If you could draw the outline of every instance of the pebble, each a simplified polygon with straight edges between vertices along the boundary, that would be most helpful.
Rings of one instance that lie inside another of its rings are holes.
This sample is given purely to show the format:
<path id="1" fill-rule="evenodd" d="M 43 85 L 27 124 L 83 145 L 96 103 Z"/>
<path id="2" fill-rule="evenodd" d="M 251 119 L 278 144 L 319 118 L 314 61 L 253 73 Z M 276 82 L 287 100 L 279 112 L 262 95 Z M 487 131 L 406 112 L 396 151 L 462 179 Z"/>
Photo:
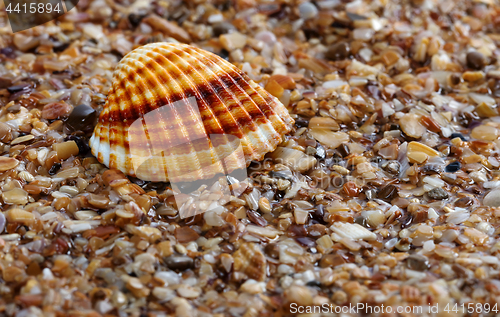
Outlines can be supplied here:
<path id="1" fill-rule="evenodd" d="M 484 197 L 483 202 L 484 205 L 490 207 L 500 207 L 500 189 L 495 189 L 491 191 Z"/>
<path id="2" fill-rule="evenodd" d="M 236 30 L 232 23 L 226 22 L 220 22 L 222 23 L 217 23 L 217 24 L 213 26 L 213 34 L 215 37 L 219 37 L 221 35 L 229 33 L 235 30 Z"/>
<path id="3" fill-rule="evenodd" d="M 94 127 L 95 121 L 97 118 L 97 114 L 95 110 L 90 105 L 81 104 L 74 108 L 66 121 L 66 126 L 72 131 L 81 131 L 85 132 L 92 131 Z"/>
<path id="4" fill-rule="evenodd" d="M 83 137 L 76 135 L 70 135 L 64 139 L 66 140 L 64 141 L 73 141 L 76 143 L 79 150 L 79 154 L 84 155 L 90 151 L 90 148 L 88 144 L 88 140 L 87 140 Z"/>
<path id="5" fill-rule="evenodd" d="M 201 289 L 198 287 L 193 287 L 188 285 L 182 284 L 177 288 L 177 293 L 181 296 L 185 298 L 197 298 L 201 293 Z"/>
<path id="6" fill-rule="evenodd" d="M 307 287 L 294 285 L 285 290 L 285 294 L 284 292 L 285 297 L 289 303 L 295 303 L 299 305 L 306 306 L 310 305 L 313 303 L 313 299 L 310 291 Z"/>
<path id="7" fill-rule="evenodd" d="M 129 21 L 133 27 L 137 27 L 145 16 L 144 15 L 132 13 L 132 14 L 129 15 L 128 18 Z"/>
<path id="8" fill-rule="evenodd" d="M 489 141 L 493 141 L 497 139 L 499 135 L 498 129 L 492 126 L 486 125 L 481 125 L 474 128 L 471 133 L 471 137 L 476 139 Z"/>
<path id="9" fill-rule="evenodd" d="M 2 194 L 3 201 L 7 204 L 11 204 L 24 205 L 28 203 L 28 193 L 22 189 L 18 188 L 14 188 L 14 189 L 4 192 Z"/>
<path id="10" fill-rule="evenodd" d="M 164 260 L 166 264 L 170 269 L 175 270 L 183 271 L 191 268 L 195 265 L 193 259 L 187 256 L 170 256 L 164 259 Z"/>
<path id="11" fill-rule="evenodd" d="M 387 163 L 384 168 L 385 168 L 386 171 L 394 175 L 400 174 L 399 173 L 400 169 L 400 165 L 399 162 L 395 161 L 391 161 Z"/>
<path id="12" fill-rule="evenodd" d="M 397 187 L 395 185 L 389 184 L 381 189 L 378 194 L 378 198 L 389 201 L 391 200 L 397 195 L 398 191 Z"/>
<path id="13" fill-rule="evenodd" d="M 12 129 L 8 124 L 1 122 L 0 123 L 0 141 L 6 143 L 10 142 L 11 141 L 13 136 L 12 133 Z"/>
<path id="14" fill-rule="evenodd" d="M 275 34 L 269 31 L 262 31 L 258 33 L 257 33 L 254 38 L 257 40 L 261 41 L 268 45 L 274 46 L 274 44 L 277 40 Z"/>
<path id="15" fill-rule="evenodd" d="M 486 62 L 485 56 L 481 53 L 476 51 L 471 51 L 473 52 L 469 52 L 466 56 L 466 59 L 467 67 L 472 69 L 479 70 L 483 68 L 485 66 Z"/>
<path id="16" fill-rule="evenodd" d="M 455 206 L 463 208 L 466 207 L 472 206 L 474 203 L 473 199 L 470 197 L 466 196 L 457 200 L 454 204 Z"/>
<path id="17" fill-rule="evenodd" d="M 19 85 L 11 86 L 7 88 L 7 91 L 11 94 L 13 94 L 19 92 L 24 91 L 28 92 L 30 89 L 30 85 L 28 84 L 21 84 Z"/>
<path id="18" fill-rule="evenodd" d="M 19 162 L 17 159 L 9 157 L 0 156 L 0 172 L 4 172 L 8 170 L 10 170 L 16 167 L 19 163 Z"/>
<path id="19" fill-rule="evenodd" d="M 315 5 L 309 2 L 305 2 L 299 5 L 299 10 L 300 18 L 307 20 L 315 17 L 318 15 L 318 10 Z"/>
<path id="20" fill-rule="evenodd" d="M 429 198 L 439 200 L 447 199 L 449 196 L 448 192 L 445 190 L 441 188 L 437 187 L 430 190 L 427 194 Z"/>
<path id="21" fill-rule="evenodd" d="M 409 136 L 413 138 L 420 138 L 427 130 L 419 121 L 419 119 L 417 115 L 413 114 L 405 114 L 400 120 L 400 126 L 404 133 Z"/>
<path id="22" fill-rule="evenodd" d="M 350 53 L 350 48 L 348 43 L 342 42 L 341 43 L 337 43 L 330 46 L 325 53 L 325 57 L 330 60 L 334 61 L 343 60 L 349 57 Z"/>
<path id="23" fill-rule="evenodd" d="M 241 33 L 237 32 L 232 32 L 234 33 L 225 34 L 220 36 L 219 38 L 220 42 L 224 49 L 225 49 L 229 52 L 235 51 L 235 50 L 243 48 L 245 45 L 247 40 L 247 36 Z"/>
<path id="24" fill-rule="evenodd" d="M 409 269 L 419 271 L 424 271 L 428 269 L 429 269 L 429 263 L 426 257 L 413 254 L 415 255 L 410 255 L 406 260 L 406 264 Z"/>
<path id="25" fill-rule="evenodd" d="M 50 120 L 55 119 L 66 116 L 67 115 L 71 112 L 72 108 L 72 106 L 63 101 L 59 101 L 61 102 L 56 102 L 48 104 L 44 106 L 41 114 L 42 118 Z"/>
<path id="26" fill-rule="evenodd" d="M 445 167 L 445 172 L 449 173 L 453 173 L 458 171 L 459 169 L 460 171 L 461 166 L 460 162 L 456 161 L 454 162 L 452 162 Z"/>
<path id="27" fill-rule="evenodd" d="M 6 219 L 4 214 L 2 213 L 0 213 L 0 234 L 4 231 L 6 223 Z"/>
<path id="28" fill-rule="evenodd" d="M 199 238 L 199 234 L 195 231 L 192 229 L 188 227 L 180 227 L 175 229 L 175 236 L 177 239 L 179 243 L 185 243 L 193 241 Z"/>
<path id="29" fill-rule="evenodd" d="M 455 132 L 451 134 L 450 139 L 453 139 L 458 137 L 459 138 L 463 141 L 465 142 L 468 140 L 460 133 Z"/>

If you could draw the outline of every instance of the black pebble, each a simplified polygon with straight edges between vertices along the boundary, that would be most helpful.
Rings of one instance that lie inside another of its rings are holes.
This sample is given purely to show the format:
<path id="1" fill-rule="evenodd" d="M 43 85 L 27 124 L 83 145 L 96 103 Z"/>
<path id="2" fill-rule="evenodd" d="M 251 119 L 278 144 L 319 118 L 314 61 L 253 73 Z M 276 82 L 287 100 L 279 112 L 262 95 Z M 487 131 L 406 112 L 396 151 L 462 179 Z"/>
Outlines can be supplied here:
<path id="1" fill-rule="evenodd" d="M 459 169 L 460 171 L 461 166 L 460 162 L 456 161 L 449 164 L 445 167 L 445 172 L 449 173 L 453 173 L 458 171 Z"/>
<path id="2" fill-rule="evenodd" d="M 324 218 L 325 213 L 323 204 L 319 204 L 316 208 L 311 214 L 312 218 L 320 223 L 324 224 L 325 223 Z"/>
<path id="3" fill-rule="evenodd" d="M 57 173 L 61 167 L 61 164 L 59 163 L 54 163 L 50 169 L 49 169 L 48 173 L 51 175 L 53 175 Z"/>
<path id="4" fill-rule="evenodd" d="M 322 285 L 320 284 L 322 283 L 316 280 L 312 280 L 308 282 L 307 283 L 306 285 L 310 287 L 314 287 L 321 288 Z"/>
<path id="5" fill-rule="evenodd" d="M 82 104 L 74 108 L 68 118 L 66 122 L 66 126 L 72 131 L 78 131 L 89 132 L 93 130 L 97 116 L 96 110 L 91 107 L 92 106 Z"/>
<path id="6" fill-rule="evenodd" d="M 13 94 L 22 91 L 28 91 L 30 87 L 30 85 L 28 84 L 22 84 L 18 85 L 12 86 L 8 88 L 7 87 L 7 91 L 11 94 Z"/>
<path id="7" fill-rule="evenodd" d="M 213 33 L 214 37 L 218 37 L 221 35 L 226 34 L 230 32 L 235 30 L 235 26 L 228 22 L 222 22 L 213 26 Z"/>
<path id="8" fill-rule="evenodd" d="M 128 16 L 129 21 L 133 27 L 137 27 L 145 16 L 144 15 L 136 14 L 133 13 Z"/>
<path id="9" fill-rule="evenodd" d="M 467 141 L 467 139 L 460 133 L 455 133 L 457 132 L 453 133 L 452 133 L 450 137 L 450 139 L 453 139 L 458 137 L 459 138 L 463 141 Z"/>
<path id="10" fill-rule="evenodd" d="M 309 120 L 306 119 L 302 117 L 298 117 L 295 121 L 296 126 L 300 128 L 304 127 L 308 127 L 309 123 Z"/>

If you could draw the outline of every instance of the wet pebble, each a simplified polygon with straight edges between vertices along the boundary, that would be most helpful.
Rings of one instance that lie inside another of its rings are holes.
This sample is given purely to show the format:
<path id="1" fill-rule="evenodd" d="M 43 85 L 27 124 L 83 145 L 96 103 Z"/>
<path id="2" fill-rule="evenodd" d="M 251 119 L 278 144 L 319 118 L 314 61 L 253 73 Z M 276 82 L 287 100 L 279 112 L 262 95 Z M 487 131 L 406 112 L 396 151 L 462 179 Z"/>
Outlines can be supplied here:
<path id="1" fill-rule="evenodd" d="M 279 256 L 279 245 L 275 243 L 271 243 L 267 245 L 266 245 L 264 249 L 266 255 L 272 258 L 277 259 Z"/>
<path id="2" fill-rule="evenodd" d="M 323 146 L 322 146 L 318 143 L 317 147 L 316 148 L 315 156 L 318 158 L 323 159 L 326 157 L 326 152 Z"/>
<path id="3" fill-rule="evenodd" d="M 449 164 L 445 167 L 445 172 L 449 173 L 453 173 L 458 171 L 459 169 L 460 171 L 461 166 L 460 162 L 456 161 Z"/>
<path id="4" fill-rule="evenodd" d="M 28 92 L 30 89 L 30 84 L 24 83 L 26 84 L 21 84 L 13 86 L 8 87 L 7 90 L 10 94 L 13 94 L 24 91 Z"/>
<path id="5" fill-rule="evenodd" d="M 427 258 L 423 256 L 417 255 L 410 255 L 406 260 L 406 264 L 409 269 L 419 271 L 424 271 L 428 269 L 429 269 L 429 264 Z"/>
<path id="6" fill-rule="evenodd" d="M 500 207 L 500 189 L 495 189 L 491 191 L 484 197 L 483 202 L 484 205 L 490 207 Z"/>
<path id="7" fill-rule="evenodd" d="M 164 260 L 166 264 L 170 269 L 183 271 L 192 268 L 194 265 L 194 260 L 191 258 L 187 256 L 170 256 L 164 259 Z"/>
<path id="8" fill-rule="evenodd" d="M 4 214 L 2 213 L 0 213 L 0 234 L 4 231 L 6 223 L 6 219 Z"/>
<path id="9" fill-rule="evenodd" d="M 396 186 L 391 184 L 389 184 L 381 189 L 378 194 L 378 198 L 382 199 L 383 200 L 389 201 L 396 197 L 398 190 Z"/>
<path id="10" fill-rule="evenodd" d="M 430 190 L 427 194 L 430 199 L 441 200 L 446 199 L 450 196 L 449 195 L 447 191 L 443 189 L 438 187 L 439 188 L 434 188 Z"/>
<path id="11" fill-rule="evenodd" d="M 372 200 L 377 197 L 375 189 L 368 189 L 364 191 L 365 194 L 368 200 Z"/>
<path id="12" fill-rule="evenodd" d="M 258 225 L 263 227 L 267 225 L 267 221 L 257 212 L 252 210 L 247 210 L 247 215 L 250 221 Z"/>
<path id="13" fill-rule="evenodd" d="M 476 51 L 471 51 L 473 52 L 469 52 L 466 56 L 467 67 L 477 70 L 481 69 L 485 66 L 486 62 L 485 56 L 481 53 Z"/>
<path id="14" fill-rule="evenodd" d="M 314 220 L 315 220 L 321 223 L 324 223 L 324 217 L 325 213 L 324 206 L 323 204 L 318 204 L 316 208 L 311 214 Z"/>
<path id="15" fill-rule="evenodd" d="M 437 174 L 441 172 L 442 172 L 442 165 L 434 164 L 425 164 L 423 168 L 423 172 L 426 174 Z"/>
<path id="16" fill-rule="evenodd" d="M 464 141 L 464 142 L 468 140 L 460 133 L 454 132 L 456 133 L 452 133 L 450 137 L 450 139 L 453 139 L 458 137 L 459 138 L 463 141 Z"/>
<path id="17" fill-rule="evenodd" d="M 390 173 L 394 175 L 400 174 L 399 173 L 400 169 L 400 165 L 399 162 L 395 161 L 389 161 L 384 167 L 385 170 Z"/>
<path id="18" fill-rule="evenodd" d="M 93 130 L 95 122 L 97 115 L 96 111 L 90 106 L 82 104 L 74 108 L 66 121 L 66 125 L 70 130 L 75 131 L 79 131 L 88 132 Z"/>
<path id="19" fill-rule="evenodd" d="M 341 156 L 344 157 L 348 156 L 350 154 L 350 150 L 348 146 L 344 143 L 340 145 L 337 150 L 338 150 Z"/>
<path id="20" fill-rule="evenodd" d="M 463 208 L 466 207 L 472 206 L 474 202 L 472 198 L 467 196 L 459 199 L 454 203 L 455 206 Z"/>
<path id="21" fill-rule="evenodd" d="M 331 45 L 326 52 L 325 55 L 326 58 L 333 61 L 343 60 L 349 57 L 350 51 L 349 45 L 347 43 L 343 42 Z"/>
<path id="22" fill-rule="evenodd" d="M 308 127 L 309 123 L 309 120 L 306 119 L 302 117 L 298 117 L 295 121 L 295 123 L 299 128 L 302 127 Z"/>

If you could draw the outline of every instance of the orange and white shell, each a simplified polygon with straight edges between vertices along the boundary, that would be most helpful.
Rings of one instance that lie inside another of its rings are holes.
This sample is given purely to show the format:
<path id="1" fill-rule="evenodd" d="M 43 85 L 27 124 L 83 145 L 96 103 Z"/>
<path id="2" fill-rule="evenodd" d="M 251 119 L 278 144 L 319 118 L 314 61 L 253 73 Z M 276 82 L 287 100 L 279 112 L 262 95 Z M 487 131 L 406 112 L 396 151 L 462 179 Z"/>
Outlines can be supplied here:
<path id="1" fill-rule="evenodd" d="M 261 160 L 266 153 L 273 151 L 282 140 L 282 136 L 292 129 L 293 121 L 283 104 L 250 79 L 238 68 L 214 54 L 190 45 L 171 43 L 153 43 L 138 48 L 127 54 L 119 63 L 114 73 L 112 86 L 109 91 L 107 100 L 90 141 L 92 153 L 99 161 L 107 166 L 147 181 L 191 181 L 211 178 L 218 174 L 227 174 L 237 169 L 246 167 L 252 160 Z"/>

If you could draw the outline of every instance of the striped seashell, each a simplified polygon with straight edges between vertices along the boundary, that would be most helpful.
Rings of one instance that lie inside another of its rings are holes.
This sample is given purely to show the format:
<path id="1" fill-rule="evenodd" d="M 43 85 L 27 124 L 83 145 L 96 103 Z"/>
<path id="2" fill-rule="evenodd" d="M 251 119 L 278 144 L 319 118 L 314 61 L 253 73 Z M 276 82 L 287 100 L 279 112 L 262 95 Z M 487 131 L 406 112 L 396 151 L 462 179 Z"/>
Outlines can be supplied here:
<path id="1" fill-rule="evenodd" d="M 189 45 L 172 43 L 153 43 L 135 49 L 122 59 L 114 72 L 112 85 L 105 105 L 90 141 L 92 152 L 100 162 L 107 166 L 147 181 L 191 181 L 211 178 L 218 174 L 227 174 L 237 169 L 246 167 L 253 160 L 261 160 L 266 153 L 273 151 L 282 140 L 282 136 L 292 130 L 293 122 L 287 110 L 279 101 L 250 79 L 238 68 L 214 54 Z"/>

